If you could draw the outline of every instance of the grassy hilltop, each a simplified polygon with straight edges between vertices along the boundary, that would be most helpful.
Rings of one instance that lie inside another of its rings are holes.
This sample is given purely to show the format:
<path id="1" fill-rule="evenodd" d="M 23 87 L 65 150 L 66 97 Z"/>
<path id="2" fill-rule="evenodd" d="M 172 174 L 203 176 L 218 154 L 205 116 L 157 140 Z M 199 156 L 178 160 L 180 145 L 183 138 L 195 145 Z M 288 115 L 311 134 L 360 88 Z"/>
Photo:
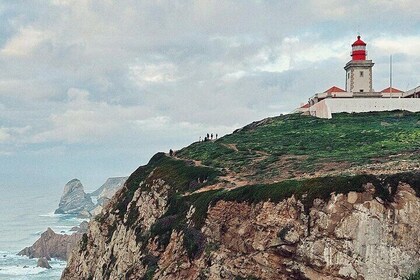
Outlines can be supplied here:
<path id="1" fill-rule="evenodd" d="M 159 236 L 163 243 L 168 242 L 172 229 L 182 227 L 188 210 L 192 205 L 196 210 L 192 217 L 197 228 L 201 227 L 205 219 L 208 206 L 219 200 L 231 200 L 255 203 L 268 200 L 279 201 L 292 195 L 303 200 L 306 210 L 310 208 L 315 198 L 327 199 L 332 192 L 362 191 L 365 183 L 375 183 L 376 195 L 385 201 L 391 201 L 399 181 L 408 182 L 420 196 L 420 113 L 394 112 L 383 112 L 379 113 L 349 114 L 337 114 L 330 120 L 298 115 L 288 115 L 265 119 L 251 124 L 215 141 L 195 143 L 177 152 L 175 158 L 161 153 L 155 154 L 147 165 L 139 167 L 128 179 L 123 199 L 119 200 L 115 208 L 122 218 L 137 188 L 147 191 L 156 179 L 161 179 L 170 185 L 168 210 L 152 228 L 151 236 Z M 138 218 L 134 206 L 128 209 L 130 215 L 125 223 L 133 223 Z M 139 232 L 138 239 L 147 238 Z"/>
<path id="2" fill-rule="evenodd" d="M 377 113 L 349 114 L 336 114 L 333 119 L 328 120 L 294 114 L 265 119 L 246 126 L 214 142 L 195 143 L 181 150 L 177 155 L 182 158 L 200 161 L 204 165 L 216 168 L 223 168 L 235 173 L 239 173 L 250 181 L 275 181 L 307 175 L 314 175 L 316 171 L 326 172 L 331 171 L 339 172 L 363 165 L 392 161 L 410 160 L 415 161 L 420 159 L 420 113 L 394 112 L 379 112 Z"/>

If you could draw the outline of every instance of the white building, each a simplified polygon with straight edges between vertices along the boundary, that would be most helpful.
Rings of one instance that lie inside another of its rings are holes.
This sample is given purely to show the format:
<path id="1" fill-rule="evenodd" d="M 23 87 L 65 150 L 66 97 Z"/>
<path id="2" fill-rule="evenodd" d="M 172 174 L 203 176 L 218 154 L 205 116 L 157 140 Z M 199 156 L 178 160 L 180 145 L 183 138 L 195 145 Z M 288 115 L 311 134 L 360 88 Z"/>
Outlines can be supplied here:
<path id="1" fill-rule="evenodd" d="M 322 118 L 331 118 L 334 113 L 346 112 L 351 113 L 362 112 L 381 111 L 404 110 L 414 112 L 420 111 L 420 86 L 408 91 L 404 92 L 395 88 L 389 87 L 379 92 L 373 92 L 372 75 L 372 69 L 374 64 L 371 60 L 367 60 L 366 49 L 366 43 L 361 40 L 359 35 L 356 40 L 352 45 L 351 60 L 346 64 L 344 68 L 346 72 L 346 85 L 345 90 L 338 87 L 334 86 L 324 92 L 316 94 L 309 99 L 308 103 L 295 110 L 295 112 L 301 112 Z"/>

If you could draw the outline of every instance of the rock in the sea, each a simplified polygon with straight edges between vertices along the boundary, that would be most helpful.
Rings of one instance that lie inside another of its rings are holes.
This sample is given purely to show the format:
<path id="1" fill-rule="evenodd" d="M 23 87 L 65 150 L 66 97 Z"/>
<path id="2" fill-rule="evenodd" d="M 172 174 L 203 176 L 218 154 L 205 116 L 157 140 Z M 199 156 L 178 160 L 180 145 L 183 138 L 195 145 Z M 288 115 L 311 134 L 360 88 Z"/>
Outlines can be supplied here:
<path id="1" fill-rule="evenodd" d="M 73 179 L 66 184 L 59 204 L 59 208 L 54 212 L 57 214 L 79 214 L 85 211 L 89 211 L 93 209 L 94 205 L 89 195 L 87 195 L 84 191 L 83 185 L 81 183 L 78 179 Z"/>
<path id="2" fill-rule="evenodd" d="M 54 258 L 63 260 L 67 260 L 68 257 L 72 249 L 77 246 L 81 238 L 82 234 L 77 233 L 73 233 L 72 235 L 61 234 L 57 234 L 49 227 L 32 246 L 25 248 L 18 253 L 18 255 L 24 255 L 30 258 L 40 258 L 44 257 L 49 260 L 49 259 Z"/>
<path id="3" fill-rule="evenodd" d="M 49 263 L 47 259 L 44 257 L 42 257 L 38 259 L 37 263 L 37 267 L 45 268 L 50 269 L 52 268 Z"/>
<path id="4" fill-rule="evenodd" d="M 98 203 L 99 205 L 103 205 L 110 200 L 115 193 L 123 186 L 128 177 L 112 177 L 107 179 L 105 183 L 99 188 L 95 191 L 90 194 L 93 196 L 98 196 Z"/>

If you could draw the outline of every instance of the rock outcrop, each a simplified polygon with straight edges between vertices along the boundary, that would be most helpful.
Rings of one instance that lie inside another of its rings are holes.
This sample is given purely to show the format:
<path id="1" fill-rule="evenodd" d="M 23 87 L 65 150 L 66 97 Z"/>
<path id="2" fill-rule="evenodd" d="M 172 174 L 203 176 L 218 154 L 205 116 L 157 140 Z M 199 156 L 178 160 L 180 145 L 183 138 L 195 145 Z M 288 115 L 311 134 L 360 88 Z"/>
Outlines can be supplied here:
<path id="1" fill-rule="evenodd" d="M 97 203 L 94 208 L 90 212 L 91 216 L 95 216 L 99 214 L 100 214 L 103 209 L 103 208 L 110 200 L 115 194 L 116 192 L 122 188 L 124 184 L 128 177 L 112 177 L 107 179 L 105 183 L 99 188 L 95 191 L 90 194 L 93 196 L 97 196 Z"/>
<path id="2" fill-rule="evenodd" d="M 63 260 L 67 260 L 69 256 L 71 251 L 77 246 L 81 239 L 82 235 L 78 233 L 74 233 L 71 235 L 61 234 L 57 234 L 49 227 L 32 246 L 25 248 L 18 253 L 18 255 L 27 256 L 30 258 L 46 258 L 48 261 L 52 258 Z"/>
<path id="3" fill-rule="evenodd" d="M 44 257 L 40 258 L 39 258 L 37 262 L 37 267 L 45 268 L 50 269 L 52 268 L 49 263 L 47 259 Z"/>
<path id="4" fill-rule="evenodd" d="M 168 208 L 168 195 L 172 186 L 160 179 L 153 179 L 153 171 L 146 180 L 145 188 L 138 188 L 124 209 L 122 201 L 127 198 L 127 186 L 114 197 L 102 216 L 92 221 L 85 240 L 71 257 L 61 279 L 140 279 L 147 276 L 151 279 L 348 279 L 400 279 L 420 266 L 420 199 L 413 188 L 420 188 L 392 178 L 398 185 L 389 188 L 388 201 L 378 195 L 380 187 L 367 183 L 358 191 L 331 194 L 327 199 L 316 198 L 309 208 L 304 196 L 299 199 L 293 195 L 280 201 L 242 202 L 222 199 L 209 205 L 207 211 L 202 212 L 205 218 L 201 228 L 194 213 L 204 210 L 193 206 L 188 210 L 184 222 L 178 226 L 173 226 L 180 217 Z"/>
<path id="5" fill-rule="evenodd" d="M 112 178 L 108 178 L 102 186 L 90 194 L 93 196 L 97 196 L 98 204 L 103 205 L 107 200 L 111 199 L 114 194 L 123 186 L 128 177 L 110 177 Z"/>
<path id="6" fill-rule="evenodd" d="M 64 188 L 63 194 L 61 198 L 59 204 L 59 208 L 54 212 L 57 214 L 77 214 L 86 213 L 93 209 L 94 205 L 89 195 L 87 195 L 84 191 L 83 185 L 81 183 L 78 179 L 73 179 L 66 184 Z"/>

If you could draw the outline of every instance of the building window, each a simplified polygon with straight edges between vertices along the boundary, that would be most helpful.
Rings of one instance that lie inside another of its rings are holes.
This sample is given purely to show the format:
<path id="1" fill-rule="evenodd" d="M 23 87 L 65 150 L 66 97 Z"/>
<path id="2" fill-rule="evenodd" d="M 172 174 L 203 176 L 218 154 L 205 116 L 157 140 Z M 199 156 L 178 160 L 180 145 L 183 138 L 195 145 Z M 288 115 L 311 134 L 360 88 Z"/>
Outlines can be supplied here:
<path id="1" fill-rule="evenodd" d="M 362 89 L 360 89 L 360 92 L 364 92 L 364 90 Z"/>
<path id="2" fill-rule="evenodd" d="M 347 76 L 348 78 L 349 80 L 350 78 L 350 74 L 349 72 Z"/>
<path id="3" fill-rule="evenodd" d="M 364 74 L 363 71 L 360 71 L 360 77 L 363 77 Z"/>

